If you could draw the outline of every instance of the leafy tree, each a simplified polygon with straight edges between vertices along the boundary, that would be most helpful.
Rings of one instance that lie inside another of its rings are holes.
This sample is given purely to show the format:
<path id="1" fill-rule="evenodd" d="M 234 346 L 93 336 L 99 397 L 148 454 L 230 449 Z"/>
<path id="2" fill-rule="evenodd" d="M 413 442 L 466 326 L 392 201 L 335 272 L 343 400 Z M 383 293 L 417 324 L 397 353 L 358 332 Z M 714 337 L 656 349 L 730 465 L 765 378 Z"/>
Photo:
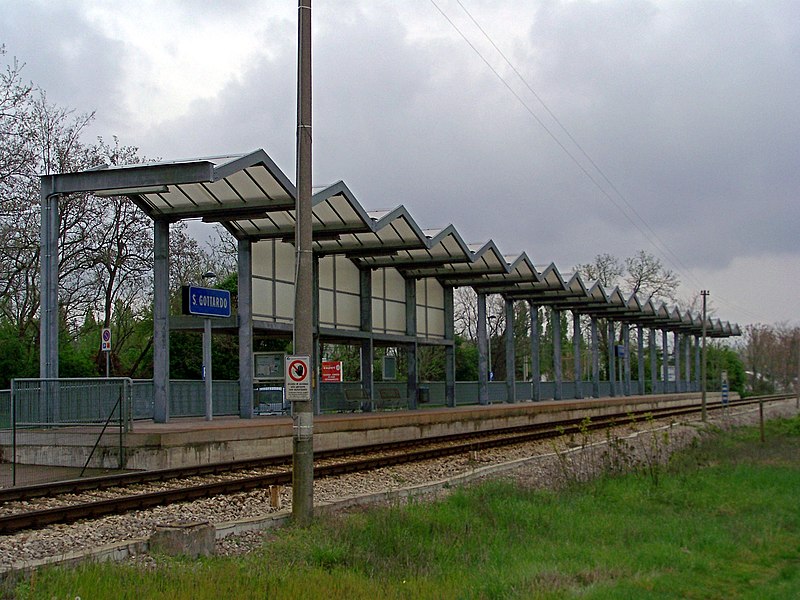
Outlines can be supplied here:
<path id="1" fill-rule="evenodd" d="M 478 353 L 477 344 L 475 340 L 465 338 L 457 334 L 454 341 L 455 345 L 456 381 L 476 381 L 478 378 Z"/>

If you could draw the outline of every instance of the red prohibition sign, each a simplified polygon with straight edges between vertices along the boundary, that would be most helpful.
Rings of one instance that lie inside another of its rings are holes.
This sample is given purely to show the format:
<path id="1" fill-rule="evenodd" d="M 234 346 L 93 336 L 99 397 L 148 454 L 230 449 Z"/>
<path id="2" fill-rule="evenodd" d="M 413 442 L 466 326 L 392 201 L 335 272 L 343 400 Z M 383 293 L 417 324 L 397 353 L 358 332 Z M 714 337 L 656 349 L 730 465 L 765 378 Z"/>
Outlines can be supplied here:
<path id="1" fill-rule="evenodd" d="M 102 334 L 103 340 L 107 342 L 108 340 L 109 342 L 111 334 L 110 330 L 107 329 L 102 332 Z"/>
<path id="2" fill-rule="evenodd" d="M 289 368 L 289 375 L 292 380 L 296 382 L 301 382 L 305 380 L 306 376 L 307 370 L 306 366 L 304 362 L 300 360 L 295 360 L 290 363 Z"/>

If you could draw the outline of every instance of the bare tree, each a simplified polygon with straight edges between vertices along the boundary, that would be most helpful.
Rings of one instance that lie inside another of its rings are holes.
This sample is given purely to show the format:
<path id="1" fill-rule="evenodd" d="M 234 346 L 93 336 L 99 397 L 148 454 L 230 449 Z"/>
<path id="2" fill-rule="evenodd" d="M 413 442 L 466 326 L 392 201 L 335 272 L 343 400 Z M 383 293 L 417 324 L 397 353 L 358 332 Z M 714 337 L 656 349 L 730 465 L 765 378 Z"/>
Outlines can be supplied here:
<path id="1" fill-rule="evenodd" d="M 0 183 L 4 182 L 9 178 L 19 174 L 30 160 L 30 154 L 31 150 L 28 142 L 31 135 L 30 126 L 26 116 L 26 111 L 33 89 L 32 85 L 23 81 L 21 75 L 23 66 L 15 58 L 0 75 L 0 141 Z M 6 54 L 5 46 L 0 45 L 0 58 Z"/>
<path id="2" fill-rule="evenodd" d="M 606 288 L 614 287 L 618 282 L 624 271 L 624 267 L 619 258 L 607 253 L 595 255 L 594 262 L 575 265 L 574 270 L 582 275 L 582 277 L 589 281 L 598 282 Z"/>
<path id="3" fill-rule="evenodd" d="M 625 258 L 625 265 L 626 275 L 624 280 L 628 293 L 636 294 L 643 303 L 651 299 L 659 300 L 664 299 L 675 301 L 675 295 L 680 283 L 678 276 L 672 271 L 664 267 L 660 259 L 640 249 L 633 257 Z"/>

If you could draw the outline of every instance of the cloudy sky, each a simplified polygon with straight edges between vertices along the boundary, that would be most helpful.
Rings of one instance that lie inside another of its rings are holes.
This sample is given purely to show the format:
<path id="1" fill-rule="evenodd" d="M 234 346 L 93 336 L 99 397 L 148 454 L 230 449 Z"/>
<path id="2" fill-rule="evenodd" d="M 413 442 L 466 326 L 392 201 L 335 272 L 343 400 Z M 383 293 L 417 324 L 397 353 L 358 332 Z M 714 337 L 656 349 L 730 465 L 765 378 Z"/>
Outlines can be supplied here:
<path id="1" fill-rule="evenodd" d="M 604 252 L 626 257 L 641 249 L 656 254 L 683 282 L 681 295 L 687 298 L 707 288 L 718 316 L 738 323 L 800 321 L 800 49 L 800 3 L 795 0 L 660 1 L 652 0 L 413 0 L 315 1 L 313 5 L 314 47 L 314 185 L 344 180 L 366 209 L 380 209 L 405 204 L 426 229 L 454 223 L 468 243 L 493 239 L 506 255 L 526 251 L 537 264 L 554 262 L 563 272 Z M 25 64 L 25 76 L 46 90 L 50 101 L 97 115 L 89 133 L 136 146 L 145 157 L 171 159 L 237 153 L 262 148 L 294 180 L 297 4 L 272 0 L 180 1 L 0 0 L 0 42 Z"/>

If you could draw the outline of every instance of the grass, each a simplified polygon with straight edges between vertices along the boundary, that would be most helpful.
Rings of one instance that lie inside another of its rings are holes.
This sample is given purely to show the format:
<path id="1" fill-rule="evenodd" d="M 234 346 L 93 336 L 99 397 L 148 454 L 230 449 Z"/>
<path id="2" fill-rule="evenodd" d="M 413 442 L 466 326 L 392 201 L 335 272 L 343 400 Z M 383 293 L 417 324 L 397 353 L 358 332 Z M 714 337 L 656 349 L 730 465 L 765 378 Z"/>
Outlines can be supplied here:
<path id="1" fill-rule="evenodd" d="M 276 532 L 260 550 L 245 557 L 192 560 L 159 557 L 155 571 L 145 571 L 130 565 L 86 565 L 73 569 L 54 568 L 43 570 L 13 591 L 18 598 L 167 598 L 171 600 L 214 598 L 454 598 L 614 598 L 800 598 L 800 418 L 769 423 L 766 445 L 758 442 L 758 429 L 719 432 L 675 458 L 656 485 L 647 475 L 610 476 L 560 492 L 524 490 L 502 481 L 458 491 L 442 502 L 375 509 L 339 517 L 321 519 L 309 528 L 289 528 Z"/>

